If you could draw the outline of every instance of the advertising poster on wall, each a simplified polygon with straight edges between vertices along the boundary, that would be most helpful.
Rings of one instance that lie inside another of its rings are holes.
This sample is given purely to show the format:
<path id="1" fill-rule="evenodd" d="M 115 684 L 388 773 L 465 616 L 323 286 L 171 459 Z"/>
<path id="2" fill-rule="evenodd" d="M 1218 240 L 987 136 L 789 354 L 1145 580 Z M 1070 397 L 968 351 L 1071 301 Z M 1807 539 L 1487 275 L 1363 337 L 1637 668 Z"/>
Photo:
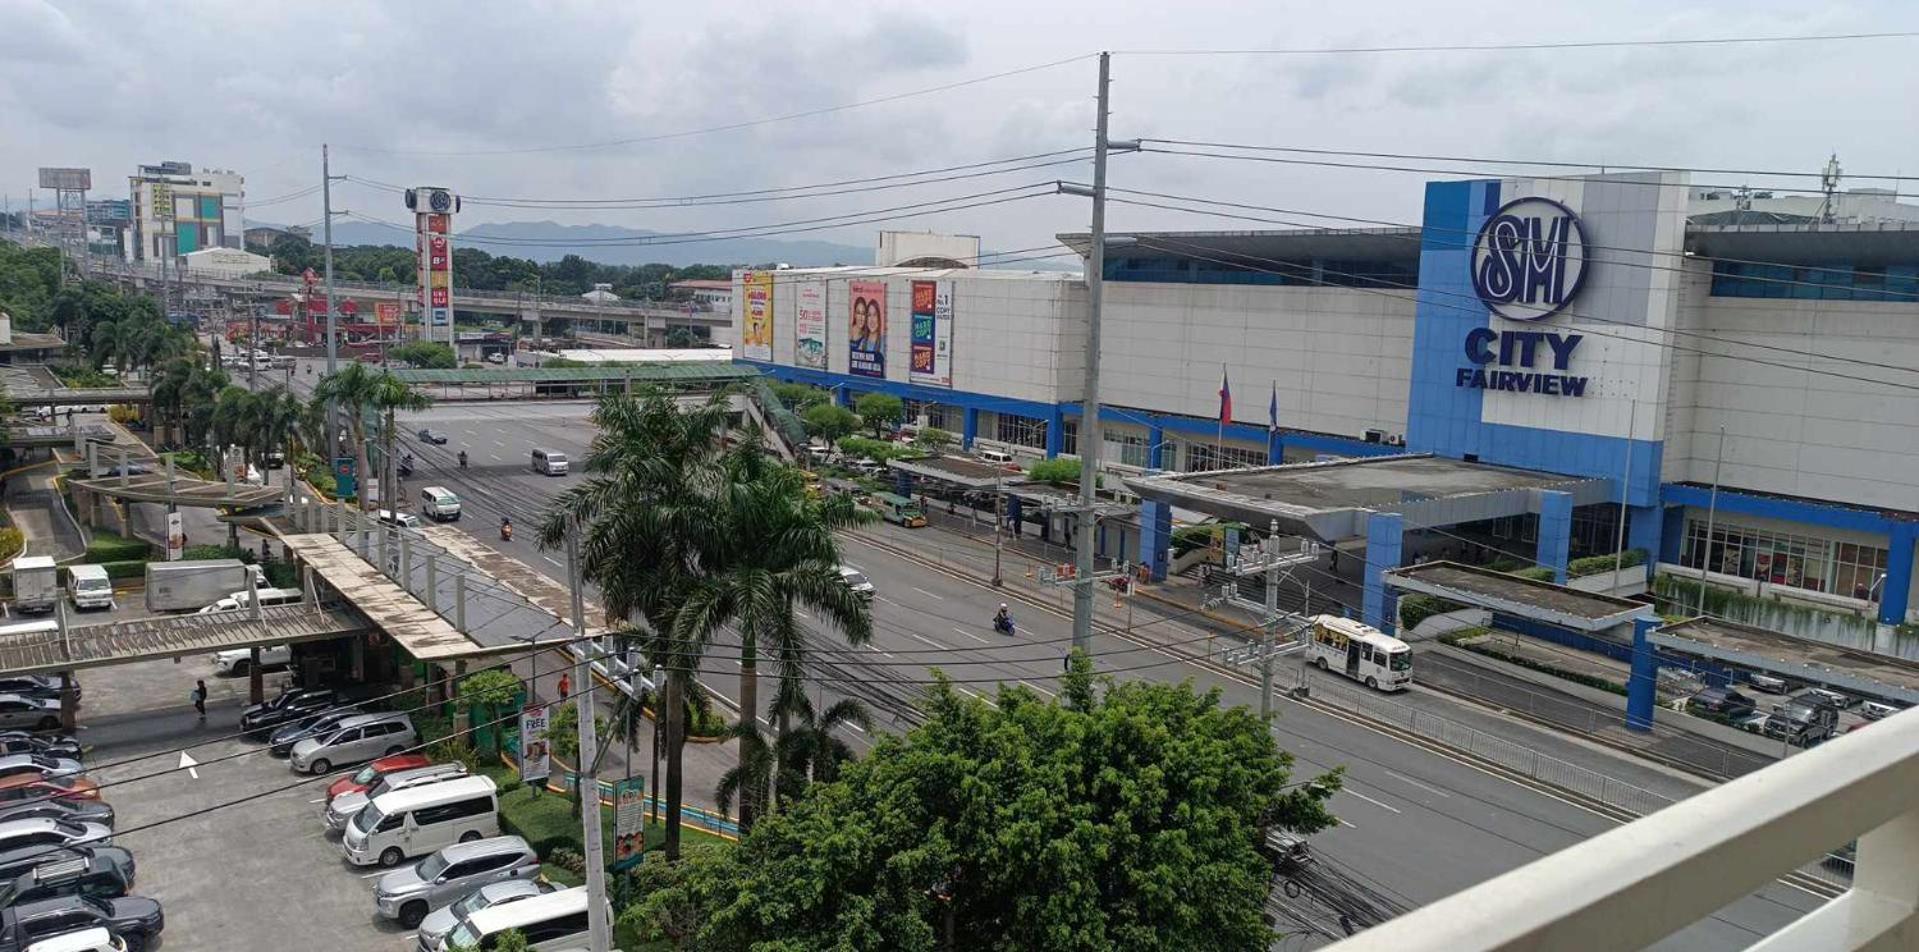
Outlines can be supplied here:
<path id="1" fill-rule="evenodd" d="M 183 556 L 186 538 L 184 531 L 183 514 L 176 511 L 167 514 L 166 547 L 166 561 L 179 561 Z"/>
<path id="2" fill-rule="evenodd" d="M 952 283 L 948 281 L 915 281 L 912 285 L 910 375 L 913 382 L 941 386 L 951 386 Z"/>
<path id="3" fill-rule="evenodd" d="M 615 806 L 615 838 L 614 862 L 615 868 L 622 868 L 641 861 L 644 849 L 645 803 L 645 778 L 633 777 L 614 782 Z"/>
<path id="4" fill-rule="evenodd" d="M 849 285 L 850 296 L 848 345 L 849 349 L 849 372 L 854 375 L 878 378 L 885 377 L 886 283 L 879 281 L 851 281 Z"/>
<path id="5" fill-rule="evenodd" d="M 376 323 L 383 326 L 397 325 L 401 317 L 401 305 L 397 302 L 376 302 L 375 307 Z"/>
<path id="6" fill-rule="evenodd" d="M 748 360 L 772 361 L 774 273 L 768 272 L 745 272 L 742 277 L 742 287 L 744 299 L 744 325 L 742 333 L 743 356 Z"/>
<path id="7" fill-rule="evenodd" d="M 523 711 L 521 716 L 520 763 L 522 781 L 527 783 L 544 782 L 550 775 L 550 762 L 548 744 L 544 736 L 549 724 L 549 709 L 542 705 L 529 708 Z"/>
<path id="8" fill-rule="evenodd" d="M 795 317 L 796 331 L 794 363 L 800 367 L 825 370 L 827 365 L 826 286 L 824 282 L 810 281 L 799 284 L 797 290 Z"/>

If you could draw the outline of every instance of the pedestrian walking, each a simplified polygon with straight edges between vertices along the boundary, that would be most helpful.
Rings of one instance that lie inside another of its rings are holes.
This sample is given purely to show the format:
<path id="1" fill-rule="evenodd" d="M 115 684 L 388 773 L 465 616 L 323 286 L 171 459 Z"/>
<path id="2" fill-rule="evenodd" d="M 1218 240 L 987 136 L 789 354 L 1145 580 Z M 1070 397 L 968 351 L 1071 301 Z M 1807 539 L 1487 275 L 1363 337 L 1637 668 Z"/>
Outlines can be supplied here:
<path id="1" fill-rule="evenodd" d="M 558 680 L 558 696 L 560 700 L 564 700 L 569 696 L 571 683 L 570 676 L 567 672 L 562 672 Z"/>
<path id="2" fill-rule="evenodd" d="M 197 712 L 199 720 L 204 722 L 206 718 L 206 703 L 208 692 L 204 680 L 198 680 L 190 695 L 193 704 Z"/>

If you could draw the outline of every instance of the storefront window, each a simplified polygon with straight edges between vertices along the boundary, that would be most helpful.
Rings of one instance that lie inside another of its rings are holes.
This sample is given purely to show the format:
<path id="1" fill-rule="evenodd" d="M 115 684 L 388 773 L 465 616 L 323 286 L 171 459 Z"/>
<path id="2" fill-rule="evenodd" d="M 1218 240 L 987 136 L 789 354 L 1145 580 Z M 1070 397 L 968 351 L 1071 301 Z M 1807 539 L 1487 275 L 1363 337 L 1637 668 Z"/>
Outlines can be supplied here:
<path id="1" fill-rule="evenodd" d="M 999 413 L 996 418 L 996 440 L 1002 443 L 1040 449 L 1045 449 L 1047 420 L 1006 413 Z"/>
<path id="2" fill-rule="evenodd" d="M 1709 571 L 1796 588 L 1867 599 L 1887 565 L 1887 549 L 1873 546 L 1835 542 L 1815 537 L 1716 521 L 1708 540 L 1705 519 L 1690 519 L 1680 564 L 1694 568 L 1705 566 Z"/>
<path id="3" fill-rule="evenodd" d="M 1061 448 L 1060 452 L 1065 455 L 1078 455 L 1077 441 L 1078 437 L 1078 418 L 1062 418 Z"/>
<path id="4" fill-rule="evenodd" d="M 1197 472 L 1268 465 L 1265 449 L 1248 449 L 1232 446 L 1218 446 L 1206 443 L 1189 443 L 1185 463 L 1185 472 Z"/>

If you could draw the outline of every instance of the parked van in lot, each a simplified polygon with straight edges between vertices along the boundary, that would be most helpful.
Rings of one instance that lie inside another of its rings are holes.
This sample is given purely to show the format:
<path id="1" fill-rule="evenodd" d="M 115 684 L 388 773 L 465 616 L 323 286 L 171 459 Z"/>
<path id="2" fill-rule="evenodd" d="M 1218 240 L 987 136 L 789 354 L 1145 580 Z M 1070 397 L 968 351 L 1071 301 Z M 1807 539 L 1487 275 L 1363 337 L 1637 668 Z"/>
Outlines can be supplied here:
<path id="1" fill-rule="evenodd" d="M 457 521 L 461 514 L 461 501 L 451 490 L 437 486 L 424 487 L 421 493 L 421 512 L 430 518 L 440 522 Z"/>
<path id="2" fill-rule="evenodd" d="M 302 739 L 290 750 L 290 765 L 296 772 L 324 774 L 337 765 L 357 763 L 402 752 L 419 742 L 409 716 L 404 713 L 358 715 L 344 719 L 329 734 Z"/>
<path id="3" fill-rule="evenodd" d="M 531 470 L 536 473 L 549 476 L 563 476 L 568 474 L 568 460 L 564 453 L 542 448 L 534 448 L 531 452 Z"/>
<path id="4" fill-rule="evenodd" d="M 382 778 L 371 788 L 361 791 L 348 791 L 330 799 L 325 812 L 327 825 L 330 831 L 342 831 L 353 817 L 369 803 L 383 795 L 401 790 L 406 790 L 466 777 L 469 771 L 460 762 L 431 765 L 393 773 Z"/>
<path id="5" fill-rule="evenodd" d="M 520 836 L 503 836 L 447 846 L 414 867 L 387 873 L 378 881 L 375 890 L 376 909 L 381 916 L 394 919 L 407 928 L 417 927 L 432 909 L 444 907 L 483 886 L 503 880 L 533 880 L 539 878 L 542 860 Z"/>
<path id="6" fill-rule="evenodd" d="M 382 795 L 356 814 L 343 833 L 342 847 L 347 859 L 355 865 L 394 866 L 408 858 L 428 854 L 457 842 L 466 842 L 499 835 L 497 812 L 497 787 L 490 777 L 473 776 Z"/>
<path id="7" fill-rule="evenodd" d="M 110 578 L 104 566 L 93 564 L 82 564 L 68 567 L 68 594 L 74 606 L 78 609 L 113 608 L 115 604 Z"/>
<path id="8" fill-rule="evenodd" d="M 456 949 L 493 949 L 502 933 L 517 930 L 527 939 L 527 948 L 533 952 L 557 952 L 578 947 L 587 940 L 589 897 L 585 886 L 581 886 L 480 910 L 474 913 L 441 940 L 434 952 L 449 952 Z"/>
<path id="9" fill-rule="evenodd" d="M 298 603 L 302 599 L 303 593 L 300 589 L 265 588 L 256 590 L 262 608 Z M 250 607 L 251 601 L 248 591 L 240 591 L 232 594 L 211 605 L 202 608 L 198 614 L 210 614 L 239 611 Z"/>

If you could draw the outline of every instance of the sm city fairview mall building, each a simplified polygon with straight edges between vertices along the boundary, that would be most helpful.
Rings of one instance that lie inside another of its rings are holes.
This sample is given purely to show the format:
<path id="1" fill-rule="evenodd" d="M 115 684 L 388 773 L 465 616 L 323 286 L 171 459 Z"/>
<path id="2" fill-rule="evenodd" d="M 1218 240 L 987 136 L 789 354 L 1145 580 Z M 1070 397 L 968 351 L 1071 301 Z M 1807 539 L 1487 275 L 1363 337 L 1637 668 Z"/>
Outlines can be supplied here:
<path id="1" fill-rule="evenodd" d="M 1564 579 L 1570 557 L 1616 552 L 1618 538 L 1645 555 L 1644 576 L 1699 577 L 1758 602 L 1836 618 L 1883 640 L 1914 619 L 1914 549 L 1919 519 L 1919 223 L 1893 216 L 1796 215 L 1741 209 L 1689 212 L 1715 203 L 1680 172 L 1427 183 L 1420 228 L 1129 234 L 1107 252 L 1101 391 L 1103 454 L 1137 513 L 1105 521 L 1103 554 L 1166 570 L 1172 517 L 1225 516 L 1325 542 L 1370 622 L 1393 619 L 1377 573 L 1422 558 L 1538 561 Z M 1046 457 L 1078 451 L 1089 294 L 1079 275 L 936 266 L 745 271 L 735 277 L 736 356 L 782 379 L 831 387 L 844 401 L 874 390 L 904 397 L 910 418 L 963 434 L 965 442 Z M 1061 236 L 1083 253 L 1085 235 Z"/>

